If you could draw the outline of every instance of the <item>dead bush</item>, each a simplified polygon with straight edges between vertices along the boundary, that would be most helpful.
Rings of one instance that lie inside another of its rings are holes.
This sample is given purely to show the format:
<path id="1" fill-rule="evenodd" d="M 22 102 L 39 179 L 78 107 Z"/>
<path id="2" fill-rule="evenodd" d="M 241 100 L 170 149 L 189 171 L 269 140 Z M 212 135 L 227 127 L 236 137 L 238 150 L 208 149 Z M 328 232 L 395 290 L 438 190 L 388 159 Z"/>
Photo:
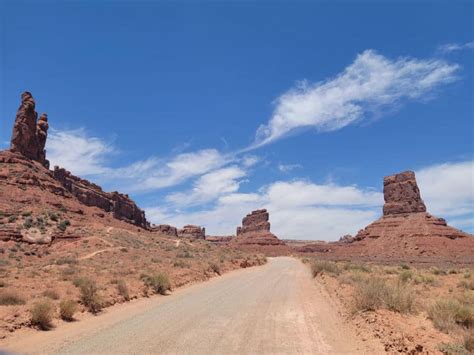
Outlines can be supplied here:
<path id="1" fill-rule="evenodd" d="M 129 291 L 128 287 L 124 280 L 117 280 L 117 290 L 120 296 L 121 295 L 124 299 L 125 301 L 129 301 L 130 300 Z"/>
<path id="2" fill-rule="evenodd" d="M 54 300 L 58 300 L 60 297 L 60 295 L 57 290 L 51 289 L 47 289 L 49 290 L 45 290 L 42 294 L 43 296 Z"/>
<path id="3" fill-rule="evenodd" d="M 1 292 L 0 293 L 0 305 L 4 305 L 8 306 L 13 305 L 21 305 L 25 304 L 25 302 L 24 298 L 14 291 L 5 290 Z"/>
<path id="4" fill-rule="evenodd" d="M 472 327 L 474 320 L 473 308 L 467 305 L 462 305 L 459 301 L 450 299 L 442 299 L 437 301 L 429 307 L 428 314 L 433 323 L 436 328 L 446 333 L 453 331 L 457 325 L 468 328 Z"/>
<path id="5" fill-rule="evenodd" d="M 320 274 L 324 272 L 335 275 L 338 275 L 340 272 L 339 268 L 336 263 L 328 261 L 321 261 L 317 260 L 312 263 L 311 268 L 312 273 L 313 277 L 315 277 Z"/>
<path id="6" fill-rule="evenodd" d="M 38 327 L 43 330 L 50 330 L 53 326 L 52 321 L 55 311 L 55 307 L 53 303 L 48 299 L 44 299 L 39 301 L 34 304 L 30 310 L 31 316 L 31 324 Z"/>
<path id="7" fill-rule="evenodd" d="M 378 278 L 366 278 L 357 284 L 355 289 L 354 298 L 354 305 L 356 310 L 361 311 L 374 311 L 380 308 L 384 305 L 384 301 L 387 297 L 389 291 L 387 286 L 385 280 Z"/>
<path id="8" fill-rule="evenodd" d="M 166 294 L 166 291 L 171 290 L 171 284 L 167 275 L 163 273 L 158 273 L 160 274 L 152 275 L 142 275 L 142 279 L 147 287 L 149 287 L 156 293 L 164 295 Z"/>
<path id="9" fill-rule="evenodd" d="M 84 278 L 81 283 L 79 287 L 80 291 L 80 299 L 82 303 L 86 306 L 91 313 L 98 313 L 102 308 L 102 302 L 98 293 L 98 289 L 95 281 L 85 278 Z"/>
<path id="10" fill-rule="evenodd" d="M 77 309 L 77 305 L 75 301 L 71 300 L 62 300 L 60 303 L 60 316 L 63 320 L 67 321 L 71 321 L 74 320 L 74 313 L 75 313 Z"/>

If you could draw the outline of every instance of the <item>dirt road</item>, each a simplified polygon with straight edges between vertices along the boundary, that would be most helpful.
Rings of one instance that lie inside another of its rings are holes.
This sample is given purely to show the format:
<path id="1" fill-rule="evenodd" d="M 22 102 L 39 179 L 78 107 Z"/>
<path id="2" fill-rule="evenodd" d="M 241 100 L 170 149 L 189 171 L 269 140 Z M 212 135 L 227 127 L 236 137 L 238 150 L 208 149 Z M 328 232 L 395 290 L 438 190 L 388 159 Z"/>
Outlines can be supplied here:
<path id="1" fill-rule="evenodd" d="M 175 291 L 173 295 L 137 301 L 99 316 L 64 325 L 50 332 L 32 331 L 7 343 L 7 348 L 15 351 L 41 353 L 115 353 L 154 353 L 207 354 L 322 353 L 371 353 L 375 350 L 355 338 L 353 330 L 341 319 L 328 296 L 315 285 L 306 266 L 296 259 L 283 257 L 269 259 L 269 263 L 264 266 L 237 271 L 201 284 Z"/>

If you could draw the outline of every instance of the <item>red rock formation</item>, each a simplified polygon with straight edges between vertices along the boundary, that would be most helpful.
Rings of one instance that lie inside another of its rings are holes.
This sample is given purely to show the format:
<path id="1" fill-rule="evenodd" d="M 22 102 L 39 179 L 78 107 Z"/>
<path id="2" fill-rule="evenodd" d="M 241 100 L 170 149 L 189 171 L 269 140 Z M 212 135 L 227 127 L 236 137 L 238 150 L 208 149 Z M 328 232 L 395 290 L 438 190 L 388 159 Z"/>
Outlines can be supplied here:
<path id="1" fill-rule="evenodd" d="M 150 227 L 152 232 L 157 232 L 161 234 L 168 235 L 173 237 L 177 237 L 178 236 L 177 229 L 176 227 L 169 225 L 164 224 L 160 224 L 160 225 Z"/>
<path id="2" fill-rule="evenodd" d="M 182 229 L 178 230 L 178 236 L 180 237 L 184 237 L 201 239 L 205 239 L 205 228 L 203 227 L 198 226 L 194 225 L 187 225 L 182 228 Z"/>
<path id="3" fill-rule="evenodd" d="M 232 240 L 231 244 L 242 249 L 260 251 L 265 253 L 268 255 L 284 255 L 289 253 L 289 249 L 284 242 L 278 239 L 275 235 L 270 232 L 269 214 L 266 209 L 260 209 L 252 212 L 242 219 L 242 227 L 237 227 L 237 236 Z"/>
<path id="4" fill-rule="evenodd" d="M 383 209 L 383 215 L 390 215 L 421 212 L 426 212 L 425 204 L 421 198 L 419 189 L 417 185 L 414 172 L 410 171 L 406 171 L 401 173 L 385 177 L 384 180 L 384 197 L 385 203 Z"/>
<path id="5" fill-rule="evenodd" d="M 12 134 L 10 150 L 21 154 L 28 158 L 39 162 L 48 169 L 49 167 L 49 163 L 46 159 L 45 145 L 47 136 L 48 126 L 47 115 L 43 113 L 38 121 L 37 120 L 38 113 L 35 110 L 35 102 L 30 92 L 24 92 L 22 95 L 22 101 L 17 113 Z"/>
<path id="6" fill-rule="evenodd" d="M 148 222 L 146 221 L 145 214 L 127 195 L 116 192 L 107 193 L 103 191 L 101 187 L 86 180 L 75 176 L 65 169 L 55 166 L 53 173 L 54 178 L 61 183 L 64 188 L 77 198 L 79 201 L 88 206 L 95 206 L 107 212 L 112 212 L 114 217 L 128 222 L 144 228 L 148 228 Z"/>

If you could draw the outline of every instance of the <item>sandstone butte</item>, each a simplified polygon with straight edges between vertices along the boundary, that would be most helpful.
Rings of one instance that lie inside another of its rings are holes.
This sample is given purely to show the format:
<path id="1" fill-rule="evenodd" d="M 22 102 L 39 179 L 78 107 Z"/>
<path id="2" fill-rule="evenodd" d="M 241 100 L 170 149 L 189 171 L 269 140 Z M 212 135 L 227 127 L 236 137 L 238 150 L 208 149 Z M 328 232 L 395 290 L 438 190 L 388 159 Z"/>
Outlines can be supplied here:
<path id="1" fill-rule="evenodd" d="M 275 255 L 285 255 L 290 254 L 290 248 L 282 241 L 275 236 L 270 230 L 269 214 L 266 209 L 259 209 L 261 210 L 256 210 L 245 216 L 242 221 L 242 226 L 237 227 L 236 233 L 236 237 L 232 238 L 230 244 L 231 245 L 240 249 L 265 253 L 265 254 L 270 256 Z"/>
<path id="2" fill-rule="evenodd" d="M 402 260 L 422 263 L 444 261 L 448 262 L 471 263 L 474 253 L 474 240 L 473 236 L 447 225 L 445 220 L 429 214 L 423 201 L 416 180 L 414 172 L 406 171 L 397 174 L 385 177 L 383 185 L 384 199 L 383 213 L 382 217 L 361 230 L 353 237 L 346 235 L 339 242 L 331 243 L 312 243 L 297 249 L 302 252 L 315 252 L 336 258 L 346 259 L 350 256 L 358 257 L 362 259 L 385 261 Z"/>
<path id="3" fill-rule="evenodd" d="M 30 92 L 24 92 L 21 97 L 21 103 L 16 115 L 11 141 L 10 150 L 0 151 L 0 190 L 2 197 L 1 206 L 3 214 L 7 215 L 15 213 L 12 209 L 27 206 L 33 208 L 40 208 L 47 204 L 51 208 L 64 208 L 68 204 L 70 211 L 75 211 L 77 215 L 86 215 L 85 210 L 89 207 L 93 207 L 98 210 L 88 211 L 96 219 L 101 218 L 108 214 L 114 218 L 147 230 L 149 226 L 144 213 L 127 195 L 116 192 L 104 192 L 100 186 L 75 176 L 65 169 L 56 166 L 53 171 L 49 170 L 49 162 L 46 158 L 45 144 L 47 139 L 48 119 L 46 114 L 42 114 L 39 119 L 35 107 L 35 101 Z M 12 240 L 25 241 L 31 243 L 50 243 L 58 232 L 51 230 L 44 230 L 40 233 L 35 233 L 35 229 L 20 231 L 1 225 L 0 232 L 0 240 Z"/>

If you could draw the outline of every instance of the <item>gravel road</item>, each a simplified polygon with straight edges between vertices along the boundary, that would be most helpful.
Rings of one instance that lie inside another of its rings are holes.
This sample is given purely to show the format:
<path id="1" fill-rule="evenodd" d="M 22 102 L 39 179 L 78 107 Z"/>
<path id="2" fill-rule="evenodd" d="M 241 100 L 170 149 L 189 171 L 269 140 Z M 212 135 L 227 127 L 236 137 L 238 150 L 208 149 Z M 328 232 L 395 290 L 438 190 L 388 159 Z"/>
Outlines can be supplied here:
<path id="1" fill-rule="evenodd" d="M 267 265 L 233 272 L 207 282 L 178 290 L 169 296 L 153 298 L 126 308 L 113 310 L 108 314 L 83 320 L 49 332 L 36 332 L 17 343 L 12 343 L 10 349 L 22 352 L 73 354 L 77 353 L 98 354 L 114 354 L 125 353 L 134 354 L 155 353 L 178 354 L 220 354 L 343 353 L 367 353 L 372 351 L 356 338 L 353 331 L 338 314 L 328 295 L 320 288 L 315 285 L 307 267 L 298 260 L 288 257 L 270 258 Z"/>

